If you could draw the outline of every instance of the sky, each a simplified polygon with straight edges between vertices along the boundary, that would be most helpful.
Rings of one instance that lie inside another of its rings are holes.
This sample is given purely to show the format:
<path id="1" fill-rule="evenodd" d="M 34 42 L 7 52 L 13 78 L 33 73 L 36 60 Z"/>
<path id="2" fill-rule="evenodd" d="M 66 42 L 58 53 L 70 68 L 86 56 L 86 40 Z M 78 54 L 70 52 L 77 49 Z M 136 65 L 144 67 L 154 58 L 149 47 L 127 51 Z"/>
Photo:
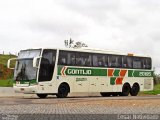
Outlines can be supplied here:
<path id="1" fill-rule="evenodd" d="M 76 41 L 80 41 L 86 43 L 89 47 L 94 48 L 104 49 L 126 53 L 130 53 L 146 55 L 151 56 L 153 60 L 153 68 L 154 66 L 158 75 L 160 72 L 160 6 L 160 0 L 0 0 L 0 53 L 4 52 L 18 53 L 21 49 L 36 48 L 43 47 L 64 48 L 64 40 L 67 40 L 71 38 Z"/>

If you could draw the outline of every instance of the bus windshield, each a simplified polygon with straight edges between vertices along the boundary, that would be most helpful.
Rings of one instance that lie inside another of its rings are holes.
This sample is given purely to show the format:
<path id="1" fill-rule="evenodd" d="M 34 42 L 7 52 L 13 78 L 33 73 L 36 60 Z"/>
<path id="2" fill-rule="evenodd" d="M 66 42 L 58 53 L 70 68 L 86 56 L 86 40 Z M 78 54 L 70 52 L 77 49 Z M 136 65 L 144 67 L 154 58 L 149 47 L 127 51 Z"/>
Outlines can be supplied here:
<path id="1" fill-rule="evenodd" d="M 23 80 L 35 80 L 37 75 L 37 68 L 34 68 L 33 65 L 33 58 L 36 57 L 40 56 L 41 50 L 39 49 L 35 50 L 30 50 L 20 51 L 19 56 L 18 54 L 18 59 L 16 63 L 14 75 L 14 80 L 18 81 Z"/>

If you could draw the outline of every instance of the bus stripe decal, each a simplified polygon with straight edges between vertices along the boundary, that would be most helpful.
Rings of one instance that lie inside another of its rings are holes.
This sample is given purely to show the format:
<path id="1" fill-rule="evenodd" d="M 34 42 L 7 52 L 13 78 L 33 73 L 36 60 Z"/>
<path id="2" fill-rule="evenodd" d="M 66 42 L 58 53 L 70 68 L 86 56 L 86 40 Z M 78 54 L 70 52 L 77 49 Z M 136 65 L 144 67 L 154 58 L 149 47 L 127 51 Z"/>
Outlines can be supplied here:
<path id="1" fill-rule="evenodd" d="M 116 85 L 121 85 L 123 80 L 123 77 L 120 78 L 119 76 L 116 80 Z"/>
<path id="2" fill-rule="evenodd" d="M 108 69 L 108 75 L 110 78 L 110 84 L 113 85 L 121 85 L 124 78 L 127 72 L 127 70 L 122 70 L 112 69 Z"/>
<path id="3" fill-rule="evenodd" d="M 120 72 L 120 76 L 124 77 L 126 74 L 127 70 L 121 70 Z"/>
<path id="4" fill-rule="evenodd" d="M 115 85 L 116 77 L 111 77 L 110 79 L 110 83 L 111 85 Z"/>
<path id="5" fill-rule="evenodd" d="M 66 76 L 65 72 L 67 68 L 67 67 L 64 66 L 61 71 L 61 75 L 64 76 Z"/>
<path id="6" fill-rule="evenodd" d="M 108 76 L 111 76 L 109 77 L 113 76 L 114 69 L 108 69 Z"/>
<path id="7" fill-rule="evenodd" d="M 120 77 L 119 73 L 120 75 L 120 70 L 115 69 L 114 72 L 114 76 L 118 77 L 119 75 Z"/>

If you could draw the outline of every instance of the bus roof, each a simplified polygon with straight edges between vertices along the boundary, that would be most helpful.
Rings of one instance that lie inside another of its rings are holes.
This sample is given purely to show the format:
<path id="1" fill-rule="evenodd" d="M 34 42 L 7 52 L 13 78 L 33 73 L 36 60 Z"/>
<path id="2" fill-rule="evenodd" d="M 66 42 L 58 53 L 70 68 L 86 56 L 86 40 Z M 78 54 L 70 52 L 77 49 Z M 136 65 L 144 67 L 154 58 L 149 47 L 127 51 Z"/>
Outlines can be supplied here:
<path id="1" fill-rule="evenodd" d="M 121 55 L 130 56 L 145 57 L 151 57 L 147 55 L 136 54 L 130 53 L 125 53 L 127 54 L 120 52 L 119 52 L 108 50 L 103 49 L 91 48 L 85 47 L 87 48 L 50 48 L 44 47 L 42 48 L 38 48 L 28 49 L 24 49 L 27 50 L 42 49 L 52 49 L 61 50 L 68 51 L 83 52 L 97 53 L 106 54 L 110 54 Z"/>
<path id="2" fill-rule="evenodd" d="M 96 53 L 107 54 L 111 54 L 120 55 L 131 56 L 144 57 L 149 57 L 151 56 L 138 54 L 129 53 L 125 53 L 127 54 L 120 52 L 119 52 L 108 50 L 101 49 L 89 48 L 82 48 L 78 49 L 68 48 L 63 48 L 58 50 L 74 51 L 81 52 L 79 51 L 84 52 Z"/>

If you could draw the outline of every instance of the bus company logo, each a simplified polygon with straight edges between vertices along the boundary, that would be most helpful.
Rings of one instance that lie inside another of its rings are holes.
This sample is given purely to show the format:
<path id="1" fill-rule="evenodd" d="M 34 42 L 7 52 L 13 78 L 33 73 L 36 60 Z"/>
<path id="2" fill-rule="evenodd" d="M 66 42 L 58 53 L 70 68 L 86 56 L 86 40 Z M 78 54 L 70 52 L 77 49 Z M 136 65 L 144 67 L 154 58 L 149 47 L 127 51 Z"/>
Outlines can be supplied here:
<path id="1" fill-rule="evenodd" d="M 67 73 L 70 75 L 91 75 L 92 73 L 92 71 L 91 70 L 79 69 L 67 69 Z"/>
<path id="2" fill-rule="evenodd" d="M 82 69 L 78 68 L 80 69 L 69 68 L 65 66 L 64 66 L 61 71 L 61 75 L 63 76 L 70 75 L 92 75 L 92 70 L 84 69 L 80 68 Z"/>
<path id="3" fill-rule="evenodd" d="M 152 76 L 151 72 L 139 72 L 139 76 L 144 77 L 151 77 Z"/>

